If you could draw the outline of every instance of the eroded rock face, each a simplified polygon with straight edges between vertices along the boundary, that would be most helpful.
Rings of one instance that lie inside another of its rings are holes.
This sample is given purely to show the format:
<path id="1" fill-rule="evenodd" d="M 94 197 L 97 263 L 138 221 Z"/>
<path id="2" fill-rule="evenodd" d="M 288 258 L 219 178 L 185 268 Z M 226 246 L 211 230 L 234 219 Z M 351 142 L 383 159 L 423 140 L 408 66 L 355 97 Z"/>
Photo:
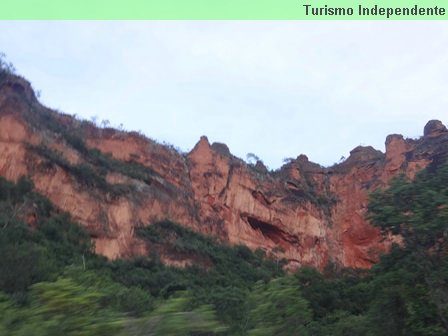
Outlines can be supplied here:
<path id="1" fill-rule="evenodd" d="M 445 133 L 448 132 L 447 128 L 443 124 L 441 121 L 437 120 L 432 120 L 428 122 L 424 128 L 424 136 L 437 136 L 441 134 L 441 133 Z"/>
<path id="2" fill-rule="evenodd" d="M 387 185 L 391 178 L 400 174 L 413 178 L 418 171 L 430 164 L 445 161 L 448 153 L 448 131 L 440 121 L 430 121 L 425 127 L 423 137 L 417 140 L 407 139 L 400 135 L 389 135 L 386 140 L 386 152 L 382 153 L 370 147 L 356 147 L 344 162 L 327 169 L 309 161 L 303 154 L 274 172 L 268 172 L 261 162 L 253 167 L 232 155 L 226 145 L 217 143 L 211 145 L 203 136 L 190 153 L 184 155 L 135 133 L 128 133 L 110 129 L 100 129 L 91 124 L 50 111 L 38 103 L 28 83 L 21 78 L 11 77 L 0 83 L 0 175 L 14 181 L 24 174 L 32 179 L 38 191 L 45 195 L 60 209 L 68 212 L 88 230 L 96 243 L 96 252 L 111 258 L 125 258 L 148 253 L 148 247 L 136 236 L 136 229 L 160 220 L 169 219 L 202 233 L 213 235 L 230 244 L 243 244 L 253 249 L 261 248 L 274 257 L 288 259 L 290 268 L 311 265 L 323 268 L 330 262 L 343 266 L 367 268 L 377 261 L 379 254 L 386 251 L 397 237 L 383 237 L 379 231 L 368 223 L 365 217 L 369 192 Z M 101 183 L 86 182 L 78 172 L 87 166 Z M 163 258 L 170 264 L 187 265 L 188 261 L 174 259 L 167 255 Z"/>

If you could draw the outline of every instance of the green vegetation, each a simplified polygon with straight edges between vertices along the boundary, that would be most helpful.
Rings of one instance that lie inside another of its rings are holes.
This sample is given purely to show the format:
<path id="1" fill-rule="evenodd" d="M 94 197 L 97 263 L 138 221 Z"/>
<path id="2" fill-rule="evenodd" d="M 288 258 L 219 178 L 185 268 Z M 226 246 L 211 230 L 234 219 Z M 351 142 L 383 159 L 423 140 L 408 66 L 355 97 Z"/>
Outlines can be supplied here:
<path id="1" fill-rule="evenodd" d="M 276 335 L 281 336 L 298 335 L 307 334 L 307 325 L 310 323 L 312 318 L 308 303 L 301 294 L 300 288 L 292 277 L 285 277 L 283 278 L 275 279 L 266 284 L 262 282 L 257 283 L 254 287 L 250 296 L 249 295 L 250 313 L 249 320 L 252 327 L 248 335 L 261 336 Z"/>
<path id="2" fill-rule="evenodd" d="M 151 168 L 142 165 L 136 162 L 127 162 L 114 159 L 110 154 L 104 154 L 100 151 L 96 149 L 91 149 L 86 146 L 82 138 L 84 132 L 82 126 L 78 129 L 65 126 L 59 122 L 51 111 L 44 111 L 47 113 L 39 113 L 39 124 L 43 125 L 56 134 L 62 135 L 68 145 L 69 145 L 79 152 L 88 163 L 100 170 L 100 173 L 104 175 L 108 171 L 117 172 L 135 179 L 138 179 L 150 184 L 153 177 L 157 175 Z"/>
<path id="3" fill-rule="evenodd" d="M 132 185 L 124 184 L 111 184 L 107 182 L 105 176 L 108 170 L 104 169 L 95 169 L 95 166 L 83 163 L 79 164 L 72 164 L 65 159 L 63 154 L 42 145 L 37 146 L 30 146 L 30 149 L 44 158 L 47 159 L 48 163 L 52 165 L 57 165 L 62 168 L 76 179 L 82 185 L 92 188 L 96 188 L 102 191 L 110 193 L 117 196 L 133 191 L 134 187 Z"/>
<path id="4" fill-rule="evenodd" d="M 4 79 L 9 75 L 14 74 L 16 70 L 15 69 L 14 65 L 6 60 L 6 56 L 4 53 L 0 52 L 0 85 Z"/>
<path id="5" fill-rule="evenodd" d="M 35 127 L 44 127 L 52 132 L 62 136 L 66 143 L 80 153 L 85 162 L 80 164 L 71 164 L 64 158 L 63 154 L 50 148 L 43 144 L 28 147 L 34 152 L 47 159 L 49 163 L 58 165 L 70 174 L 82 185 L 99 189 L 117 196 L 135 191 L 135 186 L 131 184 L 111 184 L 106 181 L 106 175 L 110 172 L 118 173 L 143 182 L 148 185 L 152 184 L 154 178 L 158 176 L 156 172 L 150 168 L 133 161 L 128 162 L 115 159 L 109 154 L 105 154 L 96 149 L 92 149 L 87 147 L 82 138 L 84 131 L 82 126 L 77 127 L 69 127 L 58 121 L 54 112 L 35 106 L 29 101 L 30 108 L 36 108 L 40 109 L 38 113 L 31 113 L 29 121 Z M 166 182 L 165 189 L 175 192 L 176 188 Z"/>
<path id="6" fill-rule="evenodd" d="M 70 173 L 81 182 L 89 186 L 98 188 L 105 191 L 109 191 L 114 192 L 113 187 L 108 184 L 105 179 L 105 175 L 109 172 L 119 173 L 134 179 L 140 180 L 150 185 L 157 173 L 150 168 L 142 165 L 136 162 L 127 162 L 114 159 L 110 154 L 104 154 L 96 149 L 91 149 L 87 147 L 81 137 L 74 134 L 66 128 L 62 127 L 57 121 L 53 120 L 51 122 L 47 121 L 55 117 L 48 114 L 48 120 L 44 122 L 53 131 L 63 135 L 69 145 L 78 151 L 86 161 L 86 164 L 72 165 L 63 157 L 62 153 L 53 150 L 42 144 L 37 146 L 31 146 L 30 148 L 40 155 L 48 159 L 51 163 L 55 163 Z M 133 187 L 127 186 L 130 192 Z M 56 125 L 56 128 L 49 125 Z"/>
<path id="7" fill-rule="evenodd" d="M 129 274 L 129 265 L 120 261 L 115 264 L 127 267 L 120 272 L 119 281 L 128 284 L 134 284 L 138 282 L 155 296 L 168 297 L 177 291 L 191 290 L 192 303 L 196 305 L 207 304 L 215 307 L 217 314 L 224 323 L 229 326 L 229 332 L 233 335 L 242 333 L 246 329 L 248 311 L 246 305 L 246 301 L 252 285 L 258 281 L 268 281 L 274 277 L 283 275 L 281 264 L 263 258 L 264 254 L 260 251 L 253 253 L 245 246 L 230 247 L 220 244 L 211 238 L 202 236 L 190 230 L 170 222 L 161 222 L 141 229 L 139 234 L 150 243 L 152 250 L 156 251 L 160 248 L 172 255 L 178 255 L 183 258 L 189 258 L 195 261 L 194 265 L 185 269 L 166 268 L 160 263 L 157 256 L 153 254 L 152 259 L 157 265 L 146 265 L 146 269 L 139 265 L 139 278 L 135 280 L 135 275 Z M 162 278 L 150 277 L 150 273 L 157 273 L 157 267 Z M 150 281 L 141 282 L 142 277 Z"/>
<path id="8" fill-rule="evenodd" d="M 148 242 L 151 251 L 147 257 L 109 262 L 93 253 L 93 246 L 87 233 L 66 215 L 55 210 L 47 200 L 34 192 L 32 183 L 22 178 L 15 185 L 0 178 L 0 335 L 263 335 L 357 335 L 362 336 L 391 335 L 448 335 L 448 165 L 439 165 L 422 172 L 412 182 L 402 178 L 394 180 L 388 189 L 373 193 L 369 207 L 369 215 L 373 223 L 383 230 L 401 234 L 405 244 L 394 246 L 389 254 L 383 256 L 379 264 L 367 271 L 329 269 L 322 273 L 306 267 L 294 274 L 284 275 L 280 264 L 264 258 L 261 251 L 254 253 L 242 246 L 230 247 L 170 222 L 157 223 L 139 230 L 139 235 Z M 163 254 L 192 260 L 192 266 L 181 268 L 164 266 L 160 260 Z M 30 212 L 38 219 L 26 225 Z"/>
<path id="9" fill-rule="evenodd" d="M 245 300 L 253 283 L 283 274 L 277 263 L 263 259 L 260 254 L 255 255 L 245 247 L 230 248 L 169 222 L 160 223 L 141 230 L 141 236 L 159 243 L 164 242 L 169 231 L 174 238 L 177 252 L 199 253 L 213 263 L 207 268 L 193 266 L 181 269 L 164 266 L 156 255 L 125 261 L 108 262 L 103 258 L 95 255 L 88 234 L 80 227 L 71 221 L 68 215 L 57 212 L 46 199 L 33 192 L 31 183 L 24 178 L 14 185 L 0 177 L 0 252 L 3 256 L 0 261 L 0 332 L 6 329 L 8 335 L 28 335 L 32 329 L 34 335 L 153 335 L 210 335 L 218 333 L 239 334 L 244 327 L 242 320 L 247 312 Z M 30 212 L 36 212 L 37 221 L 30 226 L 24 222 Z"/>

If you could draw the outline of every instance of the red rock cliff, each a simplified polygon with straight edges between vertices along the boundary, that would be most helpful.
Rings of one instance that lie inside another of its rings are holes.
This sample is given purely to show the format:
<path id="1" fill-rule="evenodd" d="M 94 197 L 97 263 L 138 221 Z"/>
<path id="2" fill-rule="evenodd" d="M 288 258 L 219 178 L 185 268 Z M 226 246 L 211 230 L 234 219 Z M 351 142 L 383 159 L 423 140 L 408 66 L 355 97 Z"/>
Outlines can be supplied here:
<path id="1" fill-rule="evenodd" d="M 204 136 L 187 156 L 135 133 L 128 133 L 112 129 L 101 129 L 88 122 L 52 111 L 39 104 L 29 84 L 21 78 L 10 76 L 0 82 L 0 175 L 14 181 L 24 174 L 33 181 L 38 191 L 45 195 L 60 209 L 71 213 L 74 218 L 87 228 L 96 243 L 96 252 L 111 258 L 124 258 L 146 253 L 148 248 L 135 234 L 136 228 L 167 218 L 205 234 L 213 235 L 230 244 L 243 244 L 253 249 L 260 248 L 277 257 L 288 259 L 290 267 L 312 265 L 322 268 L 330 262 L 345 266 L 366 268 L 376 262 L 380 253 L 386 251 L 395 237 L 384 237 L 365 220 L 368 193 L 379 187 L 384 187 L 392 177 L 403 173 L 412 179 L 417 172 L 432 162 L 444 160 L 448 152 L 448 131 L 440 121 L 431 121 L 425 126 L 424 134 L 419 140 L 405 139 L 400 135 L 389 135 L 386 140 L 386 154 L 369 147 L 356 147 L 344 162 L 329 168 L 325 168 L 311 162 L 303 155 L 291 161 L 275 172 L 268 172 L 261 163 L 251 166 L 233 156 L 224 144 L 210 144 Z"/>

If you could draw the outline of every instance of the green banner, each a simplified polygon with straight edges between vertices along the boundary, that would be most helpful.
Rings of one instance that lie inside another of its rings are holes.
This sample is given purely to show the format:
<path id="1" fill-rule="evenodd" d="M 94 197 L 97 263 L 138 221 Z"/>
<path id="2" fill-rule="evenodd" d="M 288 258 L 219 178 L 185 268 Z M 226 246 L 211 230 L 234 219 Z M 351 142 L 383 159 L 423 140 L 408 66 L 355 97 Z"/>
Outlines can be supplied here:
<path id="1" fill-rule="evenodd" d="M 0 11 L 0 19 L 5 20 L 171 20 L 444 20 L 448 18 L 448 0 L 443 0 L 379 0 L 375 1 L 367 0 L 330 0 L 326 1 L 314 0 L 1 0 Z"/>

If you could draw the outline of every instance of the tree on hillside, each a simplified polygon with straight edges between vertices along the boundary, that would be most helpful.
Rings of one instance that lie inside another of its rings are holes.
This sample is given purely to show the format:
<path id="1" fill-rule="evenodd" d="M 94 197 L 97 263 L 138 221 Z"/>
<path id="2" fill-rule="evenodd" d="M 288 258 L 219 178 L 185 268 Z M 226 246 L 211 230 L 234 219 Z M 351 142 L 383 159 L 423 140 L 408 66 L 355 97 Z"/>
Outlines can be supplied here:
<path id="1" fill-rule="evenodd" d="M 403 270 L 403 274 L 398 278 L 396 287 L 394 291 L 394 296 L 399 295 L 398 289 L 403 287 L 403 280 L 420 272 L 424 280 L 422 287 L 423 294 L 428 296 L 428 300 L 437 307 L 437 313 L 447 333 L 448 331 L 448 192 L 448 163 L 437 166 L 430 167 L 417 174 L 415 181 L 410 181 L 402 176 L 392 181 L 390 187 L 383 191 L 378 191 L 372 194 L 369 205 L 369 216 L 373 224 L 380 227 L 383 231 L 401 235 L 404 240 L 403 252 L 408 261 Z M 409 294 L 408 292 L 396 300 L 402 300 L 402 309 L 409 310 L 402 298 Z M 413 287 L 417 289 L 418 283 L 409 283 Z M 392 280 L 388 280 L 385 284 L 389 286 Z M 424 288 L 429 289 L 426 295 Z M 388 267 L 384 263 L 380 267 Z M 395 255 L 392 253 L 389 260 Z"/>
<path id="2" fill-rule="evenodd" d="M 2 73 L 9 74 L 13 74 L 17 71 L 12 63 L 7 61 L 5 53 L 1 52 L 0 53 L 0 76 Z"/>
<path id="3" fill-rule="evenodd" d="M 284 278 L 275 279 L 266 284 L 261 282 L 256 285 L 250 296 L 249 303 L 252 308 L 250 312 L 250 322 L 253 328 L 249 331 L 249 335 L 256 336 L 262 336 L 275 335 L 279 336 L 302 335 L 306 334 L 306 326 L 311 320 L 311 312 L 308 306 L 308 302 L 302 297 L 298 284 L 293 277 L 286 277 Z"/>

